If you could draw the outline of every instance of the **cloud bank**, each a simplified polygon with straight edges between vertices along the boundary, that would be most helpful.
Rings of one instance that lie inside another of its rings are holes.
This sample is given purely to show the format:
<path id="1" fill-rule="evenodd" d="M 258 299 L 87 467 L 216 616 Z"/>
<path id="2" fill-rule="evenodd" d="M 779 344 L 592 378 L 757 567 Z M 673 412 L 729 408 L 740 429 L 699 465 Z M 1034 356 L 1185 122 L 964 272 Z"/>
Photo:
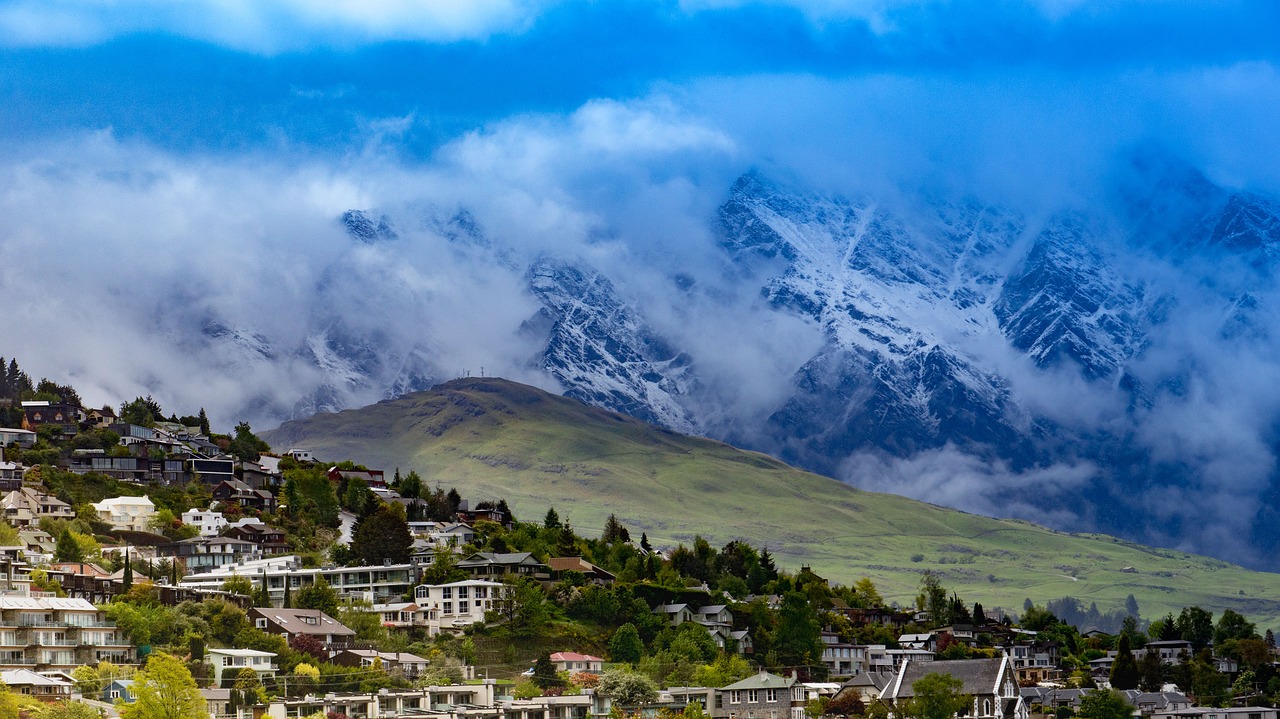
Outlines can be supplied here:
<path id="1" fill-rule="evenodd" d="M 194 3 L 0 3 L 0 217 L 0 286 L 9 310 L 0 315 L 0 349 L 36 374 L 74 383 L 89 402 L 114 404 L 148 392 L 181 413 L 204 406 L 224 429 L 242 417 L 267 422 L 349 367 L 316 368 L 315 343 L 367 342 L 388 377 L 444 379 L 479 369 L 556 389 L 531 361 L 540 348 L 520 328 L 538 309 L 522 275 L 529 260 L 547 255 L 582 262 L 610 276 L 655 330 L 695 356 L 707 394 L 720 399 L 707 415 L 725 425 L 757 423 L 785 399 L 791 375 L 823 342 L 819 327 L 767 307 L 716 246 L 711 219 L 736 176 L 753 167 L 820 192 L 905 202 L 912 197 L 976 198 L 1015 208 L 1033 224 L 1062 209 L 1095 210 L 1114 201 L 1116 157 L 1135 145 L 1154 141 L 1201 169 L 1218 185 L 1280 195 L 1280 138 L 1273 130 L 1280 89 L 1274 33 L 1280 11 L 1270 2 L 1089 4 L 1068 0 L 1022 3 L 869 1 L 620 3 L 487 1 L 474 3 Z M 1186 381 L 1153 387 L 1160 409 L 1131 418 L 1107 390 L 1035 369 L 1004 346 L 972 346 L 969 351 L 999 368 L 1022 403 L 1070 428 L 1104 427 L 1193 481 L 1177 489 L 1143 484 L 1116 495 L 1165 522 L 1164 543 L 1249 556 L 1250 507 L 1271 496 L 1275 457 L 1277 297 L 1258 290 L 1249 325 L 1227 334 L 1214 290 L 1134 258 L 1133 275 L 1153 292 L 1177 298 L 1177 318 L 1134 371 Z M 987 513 L 1013 514 L 1082 530 L 1105 520 L 1067 501 L 1099 478 L 1102 462 L 1089 458 L 1022 472 L 946 448 L 902 460 L 859 453 L 843 466 L 867 485 Z M 398 238 L 373 245 L 352 241 L 338 219 L 353 207 L 391 218 Z M 352 384 L 342 400 L 378 400 L 381 388 Z M 1043 487 L 1053 507 L 1018 493 L 1024 486 Z M 474 219 L 480 237 L 461 237 L 459 217 Z M 1197 527 L 1190 510 L 1209 513 Z"/>

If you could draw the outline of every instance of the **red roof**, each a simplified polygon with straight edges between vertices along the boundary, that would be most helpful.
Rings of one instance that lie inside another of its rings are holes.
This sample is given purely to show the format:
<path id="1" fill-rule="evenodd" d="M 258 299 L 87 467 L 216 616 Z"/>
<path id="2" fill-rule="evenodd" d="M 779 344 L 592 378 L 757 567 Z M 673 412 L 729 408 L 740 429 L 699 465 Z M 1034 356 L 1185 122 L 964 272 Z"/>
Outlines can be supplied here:
<path id="1" fill-rule="evenodd" d="M 550 655 L 551 662 L 604 662 L 603 658 L 593 656 L 574 652 L 558 652 Z"/>

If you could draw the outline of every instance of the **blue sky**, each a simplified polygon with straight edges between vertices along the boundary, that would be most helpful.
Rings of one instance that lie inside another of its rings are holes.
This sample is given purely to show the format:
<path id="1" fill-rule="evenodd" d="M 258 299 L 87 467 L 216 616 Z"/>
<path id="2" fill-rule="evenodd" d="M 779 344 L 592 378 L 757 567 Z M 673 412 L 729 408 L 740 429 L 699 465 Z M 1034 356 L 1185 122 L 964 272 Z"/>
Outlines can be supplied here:
<path id="1" fill-rule="evenodd" d="M 956 108 L 944 85 L 973 89 L 971 110 L 1003 114 L 1041 111 L 981 93 L 1009 82 L 1063 91 L 1064 97 L 1044 96 L 1045 104 L 1090 99 L 1111 103 L 1126 82 L 1148 84 L 1125 112 L 1151 112 L 1151 134 L 1178 144 L 1175 115 L 1187 94 L 1224 92 L 1223 84 L 1259 82 L 1258 93 L 1274 93 L 1280 6 L 1271 2 L 1077 2 L 1072 0 L 909 2 L 607 2 L 346 3 L 334 2 L 188 3 L 179 11 L 167 3 L 8 2 L 0 8 L 0 130 L 8 141 L 20 143 L 109 128 L 115 136 L 179 152 L 313 152 L 343 154 L 367 141 L 385 119 L 408 119 L 396 137 L 396 150 L 417 161 L 466 131 L 530 113 L 566 115 L 594 99 L 674 98 L 733 133 L 734 117 L 718 117 L 699 93 L 711 84 L 771 77 L 771 87 L 816 80 L 854 85 L 829 85 L 822 101 L 857 92 L 857 81 L 887 78 L 900 83 L 907 103 L 929 113 L 934 96 Z M 1266 121 L 1246 96 L 1204 100 L 1224 104 L 1182 119 L 1195 123 L 1220 114 L 1233 131 L 1263 134 Z M 790 135 L 789 108 L 777 108 L 766 93 L 753 114 L 776 110 L 778 135 Z M 1196 146 L 1211 161 L 1230 161 Z M 1253 170 L 1231 167 L 1246 182 Z M 1142 129 L 1124 129 L 1128 140 Z"/>

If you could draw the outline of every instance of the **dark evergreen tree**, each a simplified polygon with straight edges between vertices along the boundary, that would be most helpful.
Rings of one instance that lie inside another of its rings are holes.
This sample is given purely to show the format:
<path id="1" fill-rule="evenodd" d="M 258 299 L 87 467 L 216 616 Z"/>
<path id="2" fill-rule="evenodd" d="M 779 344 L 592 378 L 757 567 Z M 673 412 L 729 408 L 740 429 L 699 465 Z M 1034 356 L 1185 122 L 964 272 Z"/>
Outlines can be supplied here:
<path id="1" fill-rule="evenodd" d="M 1132 652 L 1129 634 L 1122 634 L 1110 675 L 1110 683 L 1113 689 L 1122 690 L 1134 689 L 1138 687 L 1140 676 L 1139 668 Z"/>
<path id="2" fill-rule="evenodd" d="M 130 548 L 126 545 L 125 552 L 125 559 L 123 578 L 123 589 L 126 593 L 131 589 L 133 582 L 133 574 L 130 556 Z"/>
<path id="3" fill-rule="evenodd" d="M 790 666 L 820 663 L 823 649 L 821 638 L 821 625 L 816 612 L 804 595 L 798 592 L 788 592 L 783 596 L 778 615 L 778 625 L 774 637 L 774 650 L 780 663 Z"/>
<path id="4" fill-rule="evenodd" d="M 1213 638 L 1214 630 L 1212 617 L 1211 613 L 1198 607 L 1187 607 L 1182 610 L 1177 620 L 1177 626 L 1181 639 L 1191 643 L 1195 652 L 1207 646 Z"/>
<path id="5" fill-rule="evenodd" d="M 987 620 L 982 603 L 975 603 L 972 610 L 972 617 L 974 625 L 981 626 L 987 624 Z"/>
<path id="6" fill-rule="evenodd" d="M 416 499 L 421 497 L 423 489 L 423 485 L 421 477 L 412 469 L 400 482 L 399 492 L 403 497 Z"/>
<path id="7" fill-rule="evenodd" d="M 643 655 L 644 645 L 634 624 L 628 622 L 619 627 L 610 640 L 609 647 L 611 660 L 615 662 L 633 664 L 639 662 Z"/>
<path id="8" fill-rule="evenodd" d="M 204 408 L 201 407 L 198 414 L 199 430 L 201 434 L 207 437 L 211 434 L 211 429 L 209 419 Z"/>
<path id="9" fill-rule="evenodd" d="M 1136 618 L 1140 617 L 1138 602 L 1133 594 L 1129 594 L 1126 599 L 1125 604 L 1125 610 L 1128 615 Z"/>
<path id="10" fill-rule="evenodd" d="M 1257 639 L 1256 626 L 1238 613 L 1231 609 L 1225 609 L 1215 628 L 1214 635 L 1215 646 L 1232 639 L 1238 640 Z"/>
<path id="11" fill-rule="evenodd" d="M 557 529 L 561 528 L 561 521 L 554 507 L 548 509 L 544 519 L 543 527 L 547 529 Z"/>
<path id="12" fill-rule="evenodd" d="M 1157 651 L 1146 651 L 1139 663 L 1139 671 L 1140 675 L 1139 686 L 1144 692 L 1158 692 L 1164 684 L 1163 668 Z"/>
<path id="13" fill-rule="evenodd" d="M 55 547 L 55 560 L 63 562 L 79 562 L 84 560 L 82 549 L 71 533 L 70 529 L 64 529 L 60 534 Z"/>
<path id="14" fill-rule="evenodd" d="M 165 416 L 159 404 L 149 395 L 144 398 L 140 396 L 129 402 L 122 404 L 119 415 L 121 421 L 135 425 L 149 427 Z"/>
<path id="15" fill-rule="evenodd" d="M 620 540 L 621 536 L 625 529 L 617 518 L 615 514 L 611 513 L 607 519 L 604 528 L 601 539 L 604 543 L 609 544 Z"/>
<path id="16" fill-rule="evenodd" d="M 562 683 L 556 672 L 555 665 L 551 661 L 549 655 L 541 654 L 534 663 L 532 681 L 540 688 L 545 689 L 559 685 Z"/>
<path id="17" fill-rule="evenodd" d="M 653 548 L 649 541 L 647 537 L 647 533 L 642 532 L 641 544 L 640 545 L 642 550 L 647 553 L 653 553 Z"/>
<path id="18" fill-rule="evenodd" d="M 391 506 L 382 505 L 358 521 L 352 531 L 351 552 L 353 561 L 359 565 L 381 565 L 385 559 L 395 563 L 408 563 L 413 540 L 406 519 Z"/>
<path id="19" fill-rule="evenodd" d="M 556 550 L 557 556 L 563 557 L 576 556 L 580 556 L 580 551 L 577 546 L 576 537 L 570 524 L 566 522 L 561 528 L 557 542 Z"/>
<path id="20" fill-rule="evenodd" d="M 254 434 L 249 423 L 242 421 L 235 426 L 235 434 L 227 450 L 234 456 L 243 461 L 252 462 L 257 462 L 262 452 L 270 451 L 270 446 Z"/>

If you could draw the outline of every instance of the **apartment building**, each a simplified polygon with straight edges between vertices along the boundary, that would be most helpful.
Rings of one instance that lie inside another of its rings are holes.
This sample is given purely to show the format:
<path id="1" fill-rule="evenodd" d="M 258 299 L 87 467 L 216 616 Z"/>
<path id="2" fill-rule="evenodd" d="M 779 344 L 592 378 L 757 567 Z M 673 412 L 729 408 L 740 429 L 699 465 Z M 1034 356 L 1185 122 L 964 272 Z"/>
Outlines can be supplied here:
<path id="1" fill-rule="evenodd" d="M 0 595 L 0 668 L 18 668 L 71 671 L 78 666 L 106 660 L 118 664 L 137 664 L 135 648 L 100 609 L 84 599 Z"/>

